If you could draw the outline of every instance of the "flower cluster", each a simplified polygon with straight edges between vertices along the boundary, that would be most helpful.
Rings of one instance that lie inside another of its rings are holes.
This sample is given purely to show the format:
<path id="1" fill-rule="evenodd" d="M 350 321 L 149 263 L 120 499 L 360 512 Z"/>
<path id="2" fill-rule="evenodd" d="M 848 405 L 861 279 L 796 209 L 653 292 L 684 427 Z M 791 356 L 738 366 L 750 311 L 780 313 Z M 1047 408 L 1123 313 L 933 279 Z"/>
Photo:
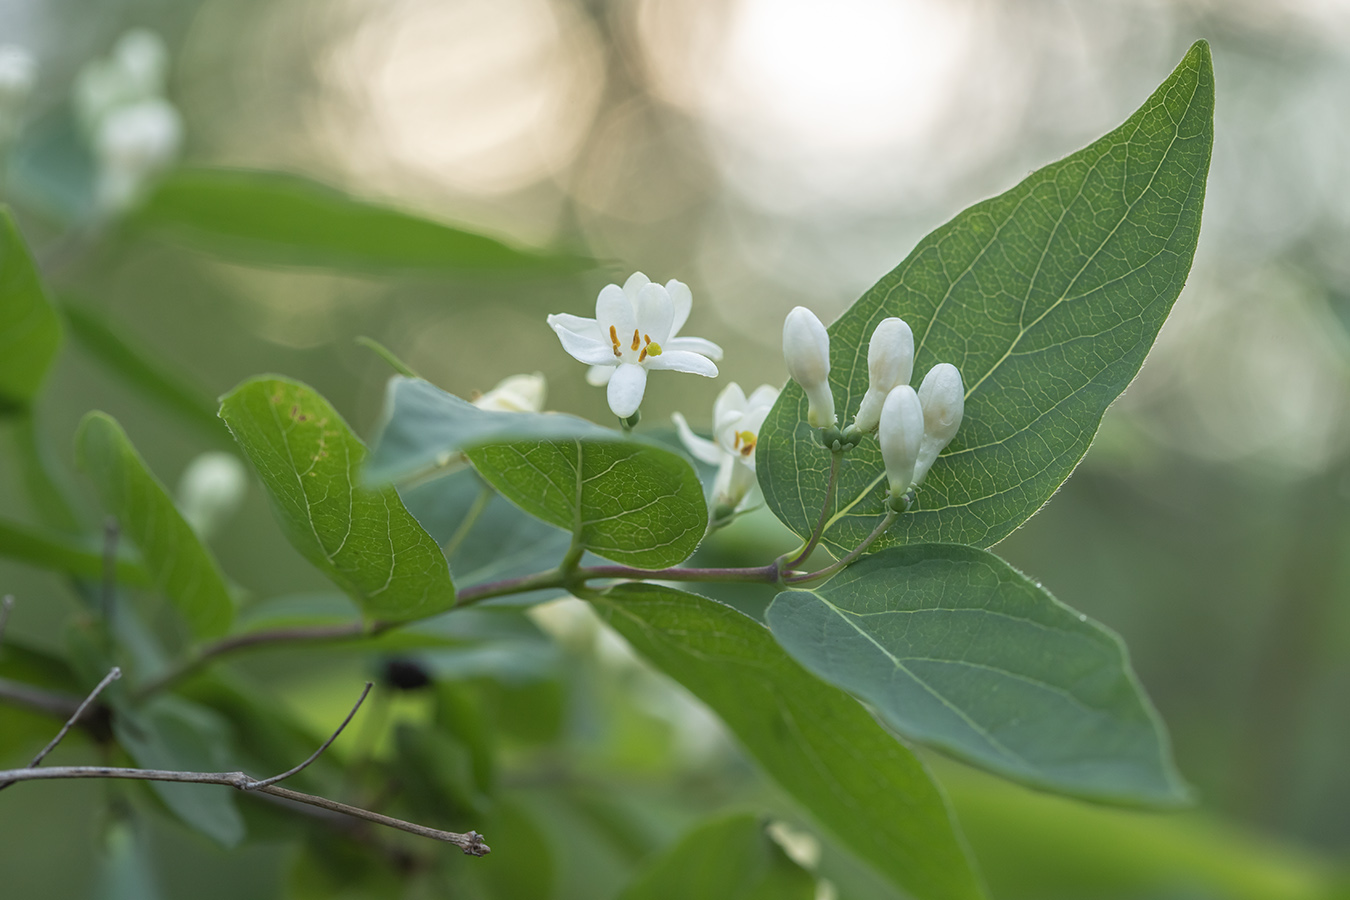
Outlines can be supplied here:
<path id="1" fill-rule="evenodd" d="M 868 351 L 869 385 L 852 424 L 836 438 L 851 445 L 876 430 L 893 503 L 905 505 L 908 492 L 922 482 L 938 456 L 955 436 L 964 413 L 964 389 L 959 371 L 952 364 L 940 363 L 929 370 L 917 392 L 910 385 L 915 354 L 912 329 L 901 319 L 892 316 L 881 321 L 873 331 Z M 820 320 L 806 307 L 795 307 L 784 324 L 784 353 L 790 375 L 800 384 L 809 399 L 808 423 L 827 430 L 837 428 L 832 390 L 829 383 L 829 335 Z"/>
<path id="2" fill-rule="evenodd" d="M 143 29 L 134 29 L 123 34 L 107 58 L 90 61 L 81 70 L 76 81 L 74 101 L 79 120 L 92 147 L 98 166 L 98 203 L 100 211 L 109 215 L 122 212 L 137 203 L 150 179 L 177 158 L 183 135 L 183 125 L 176 107 L 164 97 L 168 70 L 168 51 L 159 35 Z"/>
<path id="3" fill-rule="evenodd" d="M 887 475 L 893 509 L 907 508 L 911 490 L 919 485 L 958 429 L 964 412 L 964 390 L 959 370 L 947 363 L 930 368 L 917 392 L 911 385 L 915 352 L 913 331 L 898 317 L 885 318 L 874 329 L 868 348 L 869 385 L 851 425 L 840 431 L 830 381 L 830 337 L 824 325 L 808 308 L 797 306 L 787 315 L 783 328 L 784 357 L 790 377 L 802 387 L 808 399 L 807 423 L 822 430 L 823 441 L 839 453 L 876 431 Z M 621 286 L 609 284 L 598 293 L 595 319 L 566 314 L 551 314 L 547 320 L 568 353 L 590 366 L 586 379 L 595 386 L 607 385 L 609 407 L 628 426 L 644 396 L 648 369 L 668 369 L 714 377 L 723 352 L 717 345 L 700 338 L 677 336 L 689 315 L 693 299 L 688 286 L 676 280 L 657 285 L 639 271 Z M 717 522 L 746 505 L 756 490 L 755 450 L 760 428 L 778 398 L 779 390 L 764 384 L 748 396 L 733 382 L 719 394 L 714 407 L 712 440 L 697 436 L 678 412 L 673 417 L 681 440 L 694 457 L 718 468 L 713 499 Z"/>

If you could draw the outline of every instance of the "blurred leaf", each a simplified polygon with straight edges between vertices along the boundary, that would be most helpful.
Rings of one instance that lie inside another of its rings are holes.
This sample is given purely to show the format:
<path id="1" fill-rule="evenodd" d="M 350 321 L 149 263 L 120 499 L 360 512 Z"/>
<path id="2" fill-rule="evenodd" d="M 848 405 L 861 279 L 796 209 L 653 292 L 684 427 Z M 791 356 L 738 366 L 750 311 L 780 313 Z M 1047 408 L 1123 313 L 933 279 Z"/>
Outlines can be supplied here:
<path id="1" fill-rule="evenodd" d="M 697 474 L 685 459 L 669 451 L 633 442 L 574 440 L 521 442 L 482 446 L 465 451 L 475 468 L 497 490 L 528 513 L 568 531 L 582 547 L 602 557 L 622 564 L 651 569 L 675 565 L 690 557 L 703 537 L 708 525 L 708 509 Z"/>
<path id="2" fill-rule="evenodd" d="M 56 223 L 70 225 L 91 219 L 96 210 L 98 177 L 95 160 L 73 112 L 69 107 L 63 107 L 24 128 L 10 155 L 7 168 L 6 188 L 25 211 L 36 211 Z"/>
<path id="3" fill-rule="evenodd" d="M 703 701 L 721 718 L 766 772 L 852 850 L 919 900 L 983 897 L 941 792 L 915 756 L 877 724 L 851 697 L 808 674 L 780 648 L 766 628 L 735 610 L 693 594 L 653 585 L 618 585 L 593 600 L 599 613 L 648 660 Z"/>
<path id="4" fill-rule="evenodd" d="M 460 452 L 469 447 L 520 440 L 555 440 L 581 438 L 596 440 L 622 440 L 618 433 L 573 416 L 557 413 L 526 413 L 483 410 L 418 378 L 394 377 L 388 381 L 383 412 L 372 451 L 362 473 L 367 484 L 405 483 L 465 465 Z"/>
<path id="5" fill-rule="evenodd" d="M 762 900 L 812 900 L 815 896 L 815 882 L 811 875 L 789 859 L 780 847 L 766 835 L 762 823 L 753 815 L 733 814 L 703 824 L 680 840 L 678 844 L 653 861 L 619 896 L 619 900 Z"/>
<path id="6" fill-rule="evenodd" d="M 508 797 L 494 804 L 491 814 L 477 830 L 487 836 L 494 851 L 470 867 L 459 865 L 461 861 L 448 856 L 443 858 L 456 875 L 466 875 L 477 885 L 482 896 L 491 900 L 521 900 L 552 897 L 556 879 L 554 851 L 548 837 L 522 806 Z"/>
<path id="7" fill-rule="evenodd" d="M 591 264 L 588 260 L 564 254 L 518 249 L 491 238 L 352 197 L 330 187 L 299 176 L 275 172 L 204 168 L 178 170 L 164 179 L 134 219 L 135 224 L 225 258 L 254 263 L 389 271 L 420 270 L 465 273 L 503 272 L 551 273 L 581 270 Z"/>
<path id="8" fill-rule="evenodd" d="M 359 611 L 347 595 L 335 592 L 314 592 L 310 593 L 280 595 L 253 603 L 240 612 L 236 624 L 236 631 L 243 632 L 298 626 L 329 624 L 338 624 L 351 621 L 358 617 Z"/>
<path id="9" fill-rule="evenodd" d="M 77 460 L 94 482 L 105 510 L 116 516 L 121 527 L 141 551 L 146 567 L 158 587 L 173 601 L 198 639 L 225 633 L 233 617 L 233 604 L 217 563 L 176 508 L 167 491 L 147 467 L 118 423 L 105 413 L 95 412 L 85 415 L 76 434 Z"/>
<path id="10" fill-rule="evenodd" d="M 394 735 L 397 752 L 397 770 L 403 802 L 408 803 L 418 817 L 445 825 L 463 818 L 481 816 L 489 806 L 488 796 L 479 788 L 475 776 L 471 750 L 465 743 L 448 734 L 431 727 L 404 722 L 396 726 Z"/>
<path id="11" fill-rule="evenodd" d="M 308 386 L 287 379 L 263 377 L 249 380 L 224 397 L 220 414 L 260 476 L 284 532 L 294 547 L 356 601 L 368 618 L 392 621 L 422 618 L 453 607 L 456 595 L 440 548 L 407 511 L 392 487 L 370 489 L 359 486 L 357 478 L 366 449 L 331 405 Z"/>
<path id="12" fill-rule="evenodd" d="M 207 772 L 231 771 L 235 766 L 230 753 L 231 737 L 227 723 L 214 712 L 173 696 L 162 696 L 140 709 L 119 708 L 113 720 L 116 739 L 141 768 Z M 234 790 L 223 786 L 151 782 L 150 786 L 171 810 L 189 825 L 227 847 L 235 846 L 244 836 L 243 822 L 234 802 Z"/>
<path id="13" fill-rule="evenodd" d="M 69 534 L 75 534 L 84 530 L 84 525 L 72 499 L 73 494 L 65 472 L 54 465 L 58 458 L 44 440 L 35 420 L 32 408 L 16 412 L 8 417 L 5 423 L 13 439 L 17 468 L 21 475 L 30 510 L 43 524 Z"/>
<path id="14" fill-rule="evenodd" d="M 103 577 L 104 559 L 101 551 L 90 549 L 85 542 L 63 535 L 49 532 L 26 525 L 0 520 L 0 557 L 8 557 L 42 568 L 90 580 L 98 580 Z M 156 582 L 151 575 L 125 548 L 119 547 L 115 570 L 118 583 L 136 587 L 150 587 Z"/>
<path id="15" fill-rule="evenodd" d="M 471 469 L 464 469 L 413 486 L 400 488 L 399 493 L 409 511 L 447 553 L 452 576 L 460 588 L 540 571 L 557 564 L 570 545 L 570 537 L 559 529 L 530 515 L 497 493 Z"/>
<path id="16" fill-rule="evenodd" d="M 968 762 L 1031 785 L 1096 800 L 1166 806 L 1186 803 L 1187 791 L 1176 772 L 1162 724 L 1129 665 L 1124 644 L 1115 634 L 1067 607 L 993 554 L 961 545 L 916 545 L 886 550 L 853 564 L 820 588 L 780 592 L 769 608 L 766 621 L 781 645 L 812 672 L 863 699 L 899 734 L 934 746 Z"/>
<path id="17" fill-rule="evenodd" d="M 0 413 L 7 407 L 23 407 L 28 405 L 38 390 L 60 346 L 62 329 L 59 318 L 47 299 L 33 260 L 8 209 L 0 206 Z"/>
<path id="18" fill-rule="evenodd" d="M 171 412 L 200 426 L 214 437 L 222 438 L 226 436 L 216 412 L 216 404 L 204 390 L 196 389 L 187 375 L 170 369 L 143 349 L 132 346 L 99 314 L 89 308 L 67 302 L 62 309 L 72 334 L 80 344 L 101 362 L 151 399 L 161 404 Z"/>
<path id="19" fill-rule="evenodd" d="M 484 795 L 492 795 L 496 786 L 496 746 L 495 735 L 488 720 L 480 696 L 466 685 L 452 681 L 443 681 L 435 686 L 435 723 L 438 728 L 468 748 L 475 788 Z"/>
<path id="20" fill-rule="evenodd" d="M 1153 96 L 1121 127 L 1079 152 L 1039 170 L 1009 192 L 971 207 L 924 239 L 902 264 L 876 284 L 830 328 L 833 390 L 840 414 L 852 415 L 869 382 L 866 345 L 877 322 L 888 316 L 904 317 L 916 334 L 915 376 L 944 361 L 958 366 L 966 387 L 965 417 L 957 436 L 927 476 L 913 508 L 876 545 L 947 541 L 989 547 L 1012 532 L 1046 502 L 1082 458 L 1108 406 L 1135 376 L 1186 279 L 1197 242 L 1213 132 L 1213 77 L 1208 46 L 1199 41 Z M 829 454 L 807 422 L 804 392 L 790 381 L 760 432 L 756 451 L 759 477 L 768 506 L 799 536 L 812 532 L 825 501 Z M 823 543 L 839 556 L 861 543 L 884 513 L 885 477 L 877 442 L 869 439 L 847 454 Z"/>
<path id="21" fill-rule="evenodd" d="M 117 821 L 109 826 L 105 838 L 105 845 L 93 896 L 97 900 L 155 900 L 163 896 L 155 882 L 153 865 L 143 838 L 130 823 Z"/>

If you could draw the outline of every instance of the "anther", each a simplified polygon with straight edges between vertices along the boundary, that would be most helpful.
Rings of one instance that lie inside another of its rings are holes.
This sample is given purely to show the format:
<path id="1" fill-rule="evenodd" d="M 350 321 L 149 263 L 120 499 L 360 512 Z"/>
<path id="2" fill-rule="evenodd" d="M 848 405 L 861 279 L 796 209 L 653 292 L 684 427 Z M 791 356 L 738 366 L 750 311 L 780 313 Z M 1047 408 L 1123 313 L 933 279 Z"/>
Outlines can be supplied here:
<path id="1" fill-rule="evenodd" d="M 611 325 L 609 331 L 613 347 L 613 352 L 616 357 L 622 357 L 620 342 L 617 335 L 616 326 Z"/>
<path id="2" fill-rule="evenodd" d="M 635 329 L 632 341 L 631 348 L 634 351 L 638 351 L 640 346 L 639 331 L 638 329 Z"/>

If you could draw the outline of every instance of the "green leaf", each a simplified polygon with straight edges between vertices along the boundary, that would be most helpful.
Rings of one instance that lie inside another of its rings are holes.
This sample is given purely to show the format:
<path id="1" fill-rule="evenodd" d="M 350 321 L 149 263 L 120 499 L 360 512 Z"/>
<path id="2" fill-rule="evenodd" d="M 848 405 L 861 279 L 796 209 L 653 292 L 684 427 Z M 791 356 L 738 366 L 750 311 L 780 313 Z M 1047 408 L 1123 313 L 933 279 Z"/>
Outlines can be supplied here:
<path id="1" fill-rule="evenodd" d="M 251 263 L 393 271 L 418 270 L 469 273 L 512 271 L 541 273 L 579 270 L 591 264 L 580 257 L 514 248 L 495 239 L 359 199 L 309 179 L 283 173 L 216 168 L 182 169 L 164 178 L 135 219 L 134 223 L 186 244 L 226 258 Z"/>
<path id="2" fill-rule="evenodd" d="M 780 847 L 767 836 L 758 817 L 747 814 L 733 814 L 704 823 L 651 863 L 619 896 L 619 900 L 762 900 L 811 900 L 815 895 L 815 883 L 811 875 L 789 859 Z"/>
<path id="3" fill-rule="evenodd" d="M 200 427 L 214 438 L 221 439 L 227 437 L 216 413 L 216 405 L 205 390 L 194 388 L 190 377 L 167 367 L 142 348 L 134 347 L 103 317 L 89 308 L 67 302 L 63 310 L 72 334 L 84 349 L 142 393 L 174 413 Z"/>
<path id="4" fill-rule="evenodd" d="M 942 793 L 917 758 L 876 723 L 868 713 L 844 693 L 817 680 L 787 655 L 763 626 L 731 608 L 699 596 L 654 585 L 619 585 L 592 599 L 601 615 L 646 658 L 716 712 L 763 769 L 852 851 L 918 899 L 983 897 Z"/>
<path id="5" fill-rule="evenodd" d="M 142 710 L 119 708 L 113 719 L 114 732 L 118 742 L 141 768 L 207 772 L 229 771 L 235 768 L 229 752 L 230 734 L 227 722 L 211 710 L 173 696 L 159 697 Z M 235 846 L 244 836 L 244 823 L 235 805 L 233 790 L 222 786 L 152 782 L 150 786 L 166 805 L 186 823 L 227 847 Z"/>
<path id="6" fill-rule="evenodd" d="M 859 299 L 831 328 L 831 381 L 838 411 L 851 418 L 868 386 L 867 343 L 876 324 L 889 315 L 905 318 L 916 336 L 915 382 L 939 361 L 957 365 L 966 386 L 965 417 L 959 432 L 922 485 L 915 508 L 889 529 L 876 546 L 941 541 L 989 547 L 1013 531 L 1047 501 L 1084 455 L 1107 408 L 1135 376 L 1187 277 L 1197 242 L 1213 134 L 1213 77 L 1207 44 L 1198 42 L 1153 96 L 1121 127 L 1079 152 L 1039 170 L 1009 192 L 971 207 L 921 241 L 907 259 Z M 825 501 L 829 455 L 805 420 L 807 404 L 800 386 L 789 382 L 759 434 L 756 455 L 766 502 L 780 519 L 802 537 L 812 532 Z M 884 513 L 884 472 L 876 440 L 867 438 L 844 461 L 823 544 L 839 555 L 862 543 Z"/>
<path id="7" fill-rule="evenodd" d="M 357 602 L 367 617 L 390 621 L 423 618 L 453 607 L 455 596 L 445 559 L 438 545 L 406 510 L 393 487 L 370 489 L 358 484 L 359 470 L 367 451 L 333 407 L 309 386 L 275 376 L 249 380 L 224 397 L 220 414 L 257 471 L 269 495 L 275 515 L 293 546 Z"/>
<path id="8" fill-rule="evenodd" d="M 37 392 L 60 346 L 62 330 L 59 318 L 47 298 L 32 258 L 7 208 L 0 206 L 0 407 L 25 407 Z"/>
<path id="9" fill-rule="evenodd" d="M 1096 800 L 1164 806 L 1185 804 L 1188 794 L 1173 765 L 1164 728 L 1131 669 L 1123 642 L 1112 632 L 1066 606 L 992 553 L 959 545 L 918 545 L 881 551 L 849 567 L 820 588 L 779 593 L 765 616 L 777 641 L 802 664 L 822 678 L 859 696 L 895 731 L 994 772 L 1034 786 Z"/>
<path id="10" fill-rule="evenodd" d="M 85 416 L 76 434 L 77 461 L 93 480 L 105 510 L 117 518 L 123 531 L 138 547 L 157 588 L 165 593 L 180 611 L 197 638 L 220 635 L 228 629 L 234 612 L 231 597 L 217 563 L 178 511 L 166 489 L 150 471 L 117 422 L 105 413 L 93 412 Z"/>
<path id="11" fill-rule="evenodd" d="M 482 446 L 465 452 L 478 471 L 501 494 L 532 515 L 569 531 L 585 550 L 619 563 L 649 569 L 677 565 L 692 554 L 708 528 L 708 508 L 698 476 L 685 459 L 670 451 L 638 443 L 606 440 L 574 440 L 566 441 L 530 441 Z"/>
<path id="12" fill-rule="evenodd" d="M 105 563 L 101 550 L 94 549 L 71 537 L 0 519 L 0 556 L 12 558 L 37 567 L 95 581 L 103 577 Z M 114 570 L 119 583 L 136 587 L 151 587 L 155 582 L 146 569 L 124 549 L 120 546 Z"/>
<path id="13" fill-rule="evenodd" d="M 575 438 L 598 440 L 621 440 L 619 433 L 573 416 L 557 413 L 526 413 L 483 410 L 418 378 L 394 377 L 388 381 L 383 412 L 371 454 L 362 471 L 367 484 L 375 485 L 393 482 L 413 482 L 464 466 L 462 451 L 469 447 L 520 440 L 559 440 Z"/>

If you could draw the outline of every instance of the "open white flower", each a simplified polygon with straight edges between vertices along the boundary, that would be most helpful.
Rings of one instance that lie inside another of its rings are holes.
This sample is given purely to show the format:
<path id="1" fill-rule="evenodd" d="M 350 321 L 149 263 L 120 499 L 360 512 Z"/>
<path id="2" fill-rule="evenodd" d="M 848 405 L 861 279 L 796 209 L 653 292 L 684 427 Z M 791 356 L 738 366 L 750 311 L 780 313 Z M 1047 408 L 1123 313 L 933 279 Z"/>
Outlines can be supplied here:
<path id="1" fill-rule="evenodd" d="M 693 298 L 686 285 L 673 280 L 664 286 L 650 282 L 644 274 L 635 273 L 622 288 L 610 283 L 598 294 L 595 319 L 566 314 L 553 314 L 546 319 L 569 355 L 593 367 L 587 379 L 594 384 L 608 383 L 607 397 L 611 410 L 622 419 L 632 416 L 640 405 L 646 387 L 647 369 L 666 369 L 714 377 L 719 373 L 713 360 L 721 358 L 721 348 L 705 339 L 676 336 L 689 314 Z M 604 368 L 609 378 L 597 377 L 595 371 Z"/>
<path id="2" fill-rule="evenodd" d="M 769 385 L 761 385 L 748 398 L 738 384 L 732 382 L 717 397 L 714 407 L 713 440 L 704 439 L 693 432 L 682 415 L 676 412 L 672 417 L 682 441 L 693 457 L 718 468 L 713 493 L 713 505 L 736 509 L 757 489 L 755 470 L 755 454 L 758 432 L 779 394 L 779 390 Z"/>

